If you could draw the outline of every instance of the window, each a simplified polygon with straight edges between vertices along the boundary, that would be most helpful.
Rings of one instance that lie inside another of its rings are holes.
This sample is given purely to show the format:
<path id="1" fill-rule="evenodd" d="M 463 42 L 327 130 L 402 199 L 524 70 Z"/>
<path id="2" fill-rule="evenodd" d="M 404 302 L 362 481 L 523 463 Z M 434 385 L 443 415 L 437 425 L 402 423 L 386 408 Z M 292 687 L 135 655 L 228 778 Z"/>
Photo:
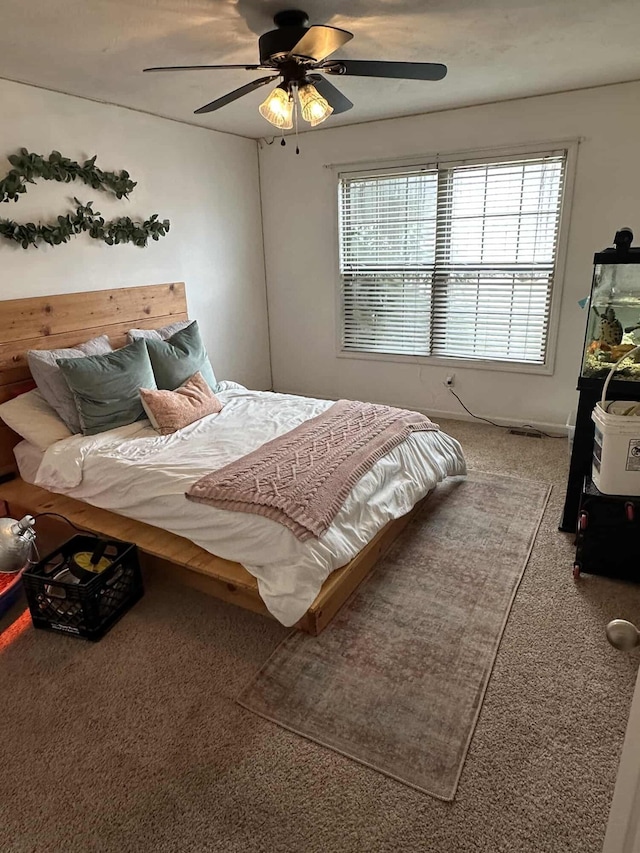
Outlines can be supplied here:
<path id="1" fill-rule="evenodd" d="M 547 358 L 551 301 L 555 275 L 567 154 L 566 150 L 483 162 L 468 161 L 345 174 L 339 176 L 339 232 L 343 351 L 414 356 L 435 356 L 544 366 Z"/>

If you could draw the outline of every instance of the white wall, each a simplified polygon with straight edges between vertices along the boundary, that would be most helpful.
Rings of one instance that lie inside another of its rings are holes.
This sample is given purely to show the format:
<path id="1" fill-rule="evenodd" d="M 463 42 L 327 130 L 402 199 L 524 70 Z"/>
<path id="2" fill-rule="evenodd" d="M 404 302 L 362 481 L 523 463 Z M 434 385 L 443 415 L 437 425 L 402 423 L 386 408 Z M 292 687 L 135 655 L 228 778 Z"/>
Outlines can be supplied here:
<path id="1" fill-rule="evenodd" d="M 637 150 L 640 139 L 640 84 L 634 83 L 340 128 L 317 129 L 300 136 L 301 155 L 295 156 L 293 145 L 262 146 L 260 159 L 274 387 L 278 390 L 320 396 L 358 398 L 462 416 L 462 409 L 441 383 L 446 374 L 456 371 L 456 390 L 473 412 L 514 423 L 561 425 L 574 405 L 586 316 L 576 302 L 589 293 L 593 253 L 610 244 L 617 227 L 627 224 L 634 228 L 640 242 L 640 173 L 637 168 Z M 550 376 L 491 371 L 467 367 L 446 367 L 336 357 L 336 237 L 336 177 L 323 165 L 360 162 L 419 154 L 446 153 L 580 138 L 562 302 L 555 372 Z"/>
<path id="2" fill-rule="evenodd" d="M 127 169 L 138 184 L 129 201 L 118 201 L 81 184 L 38 183 L 17 203 L 0 205 L 0 216 L 24 222 L 50 219 L 73 208 L 72 196 L 89 201 L 109 219 L 121 215 L 144 218 L 155 212 L 172 221 L 169 235 L 143 249 L 128 245 L 110 247 L 81 234 L 66 245 L 25 250 L 5 240 L 0 240 L 0 299 L 4 299 L 177 281 L 186 281 L 190 317 L 198 319 L 218 378 L 232 378 L 254 388 L 270 388 L 270 377 L 257 150 L 254 141 L 189 126 L 126 110 L 0 80 L 0 176 L 11 167 L 5 158 L 22 147 L 46 155 L 54 149 L 76 161 L 98 154 L 97 165 L 106 170 Z"/>

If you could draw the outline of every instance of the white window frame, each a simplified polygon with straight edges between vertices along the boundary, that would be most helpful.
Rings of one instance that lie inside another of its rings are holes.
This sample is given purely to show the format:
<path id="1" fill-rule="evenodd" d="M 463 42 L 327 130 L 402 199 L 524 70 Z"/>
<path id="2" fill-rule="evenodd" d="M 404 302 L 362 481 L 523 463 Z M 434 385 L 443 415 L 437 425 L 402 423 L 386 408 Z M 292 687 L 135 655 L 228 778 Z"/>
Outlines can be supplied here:
<path id="1" fill-rule="evenodd" d="M 531 374 L 554 375 L 560 311 L 564 281 L 575 175 L 579 143 L 579 139 L 571 139 L 489 149 L 478 149 L 447 154 L 414 155 L 391 160 L 330 165 L 334 189 L 334 264 L 336 285 L 335 318 L 335 354 L 337 358 L 407 363 L 435 366 L 474 368 L 478 369 Z M 400 168 L 434 168 L 443 164 L 449 167 L 464 165 L 470 161 L 489 163 L 522 156 L 539 154 L 558 150 L 566 150 L 565 177 L 557 244 L 556 265 L 550 304 L 547 343 L 544 364 L 536 364 L 519 362 L 431 355 L 409 355 L 375 352 L 370 353 L 343 349 L 344 316 L 340 267 L 339 181 L 341 177 L 390 172 Z"/>

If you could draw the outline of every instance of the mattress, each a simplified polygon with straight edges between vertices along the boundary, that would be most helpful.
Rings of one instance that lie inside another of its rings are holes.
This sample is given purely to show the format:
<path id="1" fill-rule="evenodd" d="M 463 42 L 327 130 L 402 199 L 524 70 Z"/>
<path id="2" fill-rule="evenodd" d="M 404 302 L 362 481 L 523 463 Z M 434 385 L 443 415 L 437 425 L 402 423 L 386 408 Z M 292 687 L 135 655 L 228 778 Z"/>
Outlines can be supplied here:
<path id="1" fill-rule="evenodd" d="M 44 457 L 44 453 L 37 447 L 26 440 L 23 440 L 14 447 L 14 454 L 20 475 L 23 480 L 31 484 L 35 484 L 37 473 L 41 463 Z"/>
<path id="2" fill-rule="evenodd" d="M 463 454 L 458 441 L 442 432 L 417 432 L 376 463 L 357 483 L 323 537 L 301 542 L 285 527 L 262 516 L 224 510 L 186 500 L 185 493 L 198 478 L 244 455 L 330 407 L 333 402 L 236 388 L 216 392 L 225 406 L 219 414 L 209 416 L 170 436 L 158 436 L 146 420 L 93 436 L 74 436 L 55 443 L 45 453 L 35 479 L 35 484 L 181 535 L 213 554 L 242 564 L 257 580 L 259 592 L 269 611 L 284 625 L 291 626 L 303 616 L 331 572 L 349 562 L 388 521 L 403 516 L 443 478 L 466 473 Z"/>

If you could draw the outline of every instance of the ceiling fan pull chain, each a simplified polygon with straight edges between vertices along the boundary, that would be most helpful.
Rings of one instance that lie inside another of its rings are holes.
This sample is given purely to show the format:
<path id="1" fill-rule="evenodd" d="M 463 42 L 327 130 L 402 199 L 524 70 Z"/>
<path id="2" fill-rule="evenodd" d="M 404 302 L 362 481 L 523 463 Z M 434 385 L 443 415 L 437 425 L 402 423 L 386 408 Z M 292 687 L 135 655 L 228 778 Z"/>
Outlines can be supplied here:
<path id="1" fill-rule="evenodd" d="M 297 102 L 294 102 L 294 123 L 295 127 L 296 149 L 296 155 L 300 155 L 300 151 L 298 143 L 298 106 Z"/>

